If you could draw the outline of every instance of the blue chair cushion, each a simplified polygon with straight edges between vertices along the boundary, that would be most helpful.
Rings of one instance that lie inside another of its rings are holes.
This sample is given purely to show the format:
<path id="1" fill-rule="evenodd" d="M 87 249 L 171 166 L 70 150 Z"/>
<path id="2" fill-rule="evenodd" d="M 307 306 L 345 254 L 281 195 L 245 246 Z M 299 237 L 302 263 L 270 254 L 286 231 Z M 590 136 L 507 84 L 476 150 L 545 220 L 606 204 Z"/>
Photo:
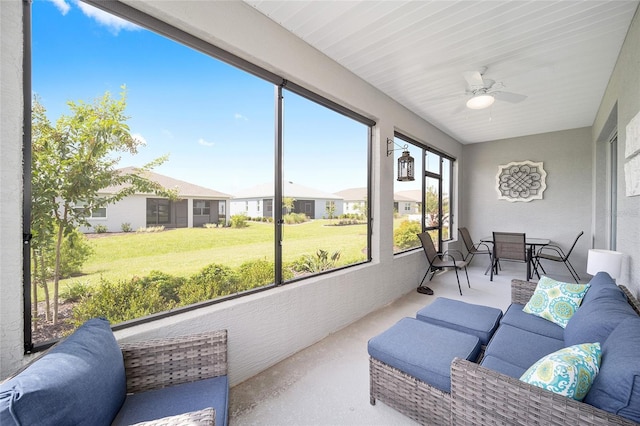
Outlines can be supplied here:
<path id="1" fill-rule="evenodd" d="M 582 343 L 598 342 L 602 344 L 606 341 L 612 331 L 623 321 L 628 318 L 639 317 L 627 301 L 623 293 L 617 289 L 609 288 L 604 288 L 599 291 L 599 296 L 586 302 L 580 307 L 569 321 L 564 331 L 564 340 L 566 345 L 570 346 Z"/>
<path id="2" fill-rule="evenodd" d="M 626 319 L 613 330 L 602 346 L 602 361 L 599 374 L 597 375 L 589 392 L 585 397 L 584 402 L 606 411 L 619 415 L 640 423 L 640 317 Z"/>
<path id="3" fill-rule="evenodd" d="M 495 357 L 490 355 L 483 357 L 480 365 L 487 368 L 509 376 L 515 378 L 519 379 L 526 370 L 526 368 L 521 367 Z"/>
<path id="4" fill-rule="evenodd" d="M 516 366 L 527 369 L 541 358 L 564 347 L 564 341 L 561 339 L 556 339 L 503 324 L 498 329 L 487 346 L 485 353 L 486 356 L 493 356 Z"/>
<path id="5" fill-rule="evenodd" d="M 509 325 L 527 331 L 556 339 L 564 339 L 564 329 L 558 325 L 541 317 L 529 314 L 523 311 L 524 305 L 520 304 L 511 304 L 505 313 L 501 320 L 501 324 Z"/>
<path id="6" fill-rule="evenodd" d="M 477 336 L 480 340 L 482 345 L 486 345 L 498 326 L 503 312 L 499 309 L 481 305 L 472 304 L 456 300 L 441 297 L 437 297 L 434 301 L 417 312 L 416 318 L 419 320 Z"/>
<path id="7" fill-rule="evenodd" d="M 185 383 L 163 388 L 128 395 L 118 415 L 112 425 L 129 425 L 141 422 L 160 419 L 199 410 L 210 407 L 216 408 L 216 425 L 228 425 L 227 415 L 228 397 L 228 379 L 226 375 L 213 378 L 207 379 L 189 383 Z"/>
<path id="8" fill-rule="evenodd" d="M 481 345 L 477 337 L 457 331 L 423 322 L 413 318 L 403 318 L 387 330 L 369 340 L 368 345 L 368 352 L 371 357 L 383 362 L 449 394 L 451 384 L 450 373 L 451 363 L 455 357 L 474 361 L 478 357 Z"/>
<path id="9" fill-rule="evenodd" d="M 96 318 L 88 321 L 80 327 L 76 331 L 23 371 L 0 386 L 0 425 L 87 425 L 110 424 L 124 402 L 126 393 L 126 381 L 122 354 L 107 320 Z"/>

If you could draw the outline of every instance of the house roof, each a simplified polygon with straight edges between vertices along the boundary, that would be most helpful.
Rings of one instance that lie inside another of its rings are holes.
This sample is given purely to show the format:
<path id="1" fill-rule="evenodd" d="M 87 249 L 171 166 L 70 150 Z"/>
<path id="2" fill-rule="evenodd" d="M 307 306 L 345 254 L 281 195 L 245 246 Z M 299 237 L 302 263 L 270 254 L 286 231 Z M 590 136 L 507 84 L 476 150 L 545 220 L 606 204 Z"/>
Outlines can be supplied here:
<path id="1" fill-rule="evenodd" d="M 147 178 L 159 184 L 168 189 L 177 189 L 179 197 L 191 197 L 226 199 L 233 198 L 230 194 L 223 193 L 218 191 L 173 178 L 153 172 L 149 171 L 144 173 Z M 119 185 L 117 186 L 110 186 L 105 188 L 100 192 L 113 193 L 125 187 L 123 185 Z M 135 167 L 126 167 L 118 170 L 121 174 L 130 174 L 139 169 Z"/>
<path id="2" fill-rule="evenodd" d="M 363 201 L 367 199 L 367 187 L 360 187 L 358 188 L 351 188 L 342 190 L 335 193 L 337 195 L 341 197 L 345 200 L 352 201 Z"/>
<path id="3" fill-rule="evenodd" d="M 420 203 L 422 202 L 422 191 L 417 189 L 415 190 L 411 190 L 399 191 L 394 194 L 395 201 L 410 201 Z"/>
<path id="4" fill-rule="evenodd" d="M 343 198 L 340 196 L 312 188 L 303 186 L 289 181 L 285 181 L 283 187 L 283 197 L 288 197 L 296 199 L 328 199 L 339 200 Z M 273 198 L 274 196 L 274 184 L 272 182 L 259 185 L 237 192 L 233 198 L 236 199 Z"/>

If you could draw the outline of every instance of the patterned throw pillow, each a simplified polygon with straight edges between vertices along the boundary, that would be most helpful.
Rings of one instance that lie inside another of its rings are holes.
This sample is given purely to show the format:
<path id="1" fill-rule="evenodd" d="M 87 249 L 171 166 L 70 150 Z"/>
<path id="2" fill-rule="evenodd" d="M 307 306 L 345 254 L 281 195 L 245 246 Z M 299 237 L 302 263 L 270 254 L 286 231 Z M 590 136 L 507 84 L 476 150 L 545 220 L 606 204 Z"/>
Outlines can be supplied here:
<path id="1" fill-rule="evenodd" d="M 565 329 L 568 322 L 580 305 L 583 298 L 590 284 L 574 284 L 559 282 L 547 277 L 542 276 L 539 281 L 533 295 L 523 309 L 523 312 L 529 313 L 543 318 L 553 322 Z"/>
<path id="2" fill-rule="evenodd" d="M 580 401 L 586 396 L 599 370 L 602 351 L 599 343 L 585 343 L 564 348 L 542 358 L 535 363 L 521 376 L 520 380 L 564 396 Z"/>

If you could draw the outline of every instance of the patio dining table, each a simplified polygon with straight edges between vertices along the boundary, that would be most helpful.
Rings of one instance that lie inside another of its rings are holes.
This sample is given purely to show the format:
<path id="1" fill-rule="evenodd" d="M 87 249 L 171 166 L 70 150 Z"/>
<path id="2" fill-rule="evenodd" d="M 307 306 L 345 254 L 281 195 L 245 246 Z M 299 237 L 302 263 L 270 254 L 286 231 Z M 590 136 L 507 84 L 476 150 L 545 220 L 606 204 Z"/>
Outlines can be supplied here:
<path id="1" fill-rule="evenodd" d="M 529 279 L 533 278 L 534 271 L 537 275 L 537 269 L 534 263 L 533 255 L 536 251 L 536 247 L 541 247 L 550 244 L 550 239 L 542 238 L 536 238 L 525 236 L 525 243 L 527 247 L 527 255 L 529 264 L 527 278 Z M 484 237 L 479 241 L 486 243 L 493 243 L 493 236 Z M 489 266 L 490 267 L 494 266 L 492 261 Z"/>

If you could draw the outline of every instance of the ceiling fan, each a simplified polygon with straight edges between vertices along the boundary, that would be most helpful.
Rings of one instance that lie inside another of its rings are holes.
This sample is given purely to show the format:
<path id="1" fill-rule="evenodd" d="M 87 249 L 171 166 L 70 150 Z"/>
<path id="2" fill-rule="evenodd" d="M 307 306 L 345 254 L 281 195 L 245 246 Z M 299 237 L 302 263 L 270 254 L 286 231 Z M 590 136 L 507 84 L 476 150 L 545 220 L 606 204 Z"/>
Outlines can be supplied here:
<path id="1" fill-rule="evenodd" d="M 471 96 L 466 103 L 467 108 L 474 109 L 483 109 L 492 105 L 496 99 L 502 101 L 513 103 L 517 103 L 525 100 L 528 97 L 525 95 L 499 90 L 505 87 L 503 83 L 482 77 L 486 71 L 486 67 L 478 71 L 469 71 L 462 73 L 468 85 L 466 94 Z"/>

